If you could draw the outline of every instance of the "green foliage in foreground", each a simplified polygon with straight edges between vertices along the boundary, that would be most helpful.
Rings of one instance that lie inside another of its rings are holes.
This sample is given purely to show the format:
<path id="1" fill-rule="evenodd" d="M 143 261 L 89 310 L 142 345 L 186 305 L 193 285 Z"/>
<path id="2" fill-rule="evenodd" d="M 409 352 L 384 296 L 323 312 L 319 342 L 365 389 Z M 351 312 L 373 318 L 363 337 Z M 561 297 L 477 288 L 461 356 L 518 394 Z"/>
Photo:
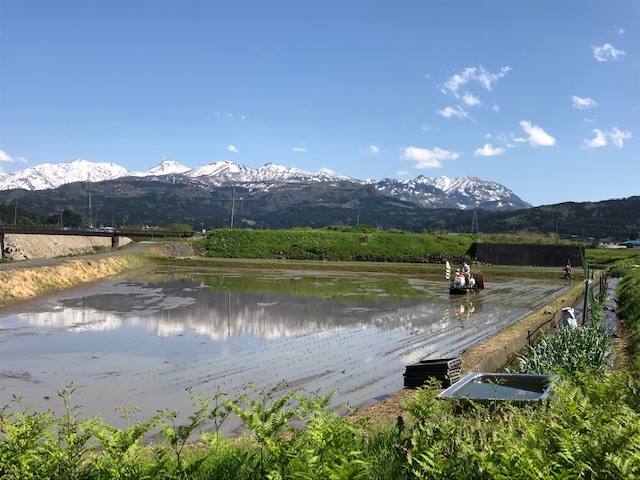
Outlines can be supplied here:
<path id="1" fill-rule="evenodd" d="M 498 408 L 477 406 L 455 416 L 446 407 L 426 396 L 409 410 L 420 420 L 412 430 L 410 448 L 407 453 L 408 463 L 414 478 L 503 479 L 592 478 L 636 478 L 640 473 L 640 418 L 637 411 L 629 407 L 624 374 L 612 374 L 596 376 L 579 375 L 572 380 L 555 385 L 556 398 L 537 409 Z"/>
<path id="2" fill-rule="evenodd" d="M 234 399 L 218 392 L 211 398 L 192 392 L 195 407 L 186 424 L 175 424 L 175 413 L 163 411 L 145 423 L 138 422 L 119 431 L 96 418 L 81 419 L 79 409 L 71 404 L 73 385 L 60 392 L 68 412 L 60 417 L 37 412 L 33 405 L 23 406 L 19 398 L 0 412 L 0 479 L 137 479 L 141 478 L 230 479 L 434 479 L 453 478 L 457 479 L 632 478 L 640 476 L 640 414 L 633 406 L 633 383 L 624 373 L 578 374 L 558 383 L 552 400 L 535 408 L 517 408 L 509 404 L 464 406 L 437 399 L 438 387 L 417 390 L 405 409 L 411 416 L 393 426 L 376 429 L 341 417 L 328 408 L 331 395 L 306 394 L 296 391 L 263 390 L 253 387 Z M 230 414 L 238 415 L 253 435 L 236 443 L 218 434 L 222 424 Z M 163 433 L 165 441 L 156 446 L 143 446 L 142 438 Z"/>

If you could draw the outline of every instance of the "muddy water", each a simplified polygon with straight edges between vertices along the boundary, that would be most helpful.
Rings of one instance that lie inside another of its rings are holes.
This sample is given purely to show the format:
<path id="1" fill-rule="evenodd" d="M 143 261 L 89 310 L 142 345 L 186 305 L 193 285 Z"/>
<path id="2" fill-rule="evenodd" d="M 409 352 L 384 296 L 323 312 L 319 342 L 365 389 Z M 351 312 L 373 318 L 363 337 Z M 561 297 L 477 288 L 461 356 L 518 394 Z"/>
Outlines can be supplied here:
<path id="1" fill-rule="evenodd" d="M 82 407 L 84 417 L 98 413 L 113 426 L 125 426 L 116 406 L 141 408 L 137 418 L 145 420 L 164 408 L 188 414 L 194 411 L 187 387 L 211 396 L 219 389 L 233 397 L 251 383 L 267 389 L 277 386 L 325 392 L 337 391 L 333 404 L 367 405 L 403 388 L 404 367 L 420 359 L 456 356 L 542 306 L 566 289 L 562 284 L 489 282 L 480 294 L 451 298 L 444 282 L 428 282 L 408 277 L 360 276 L 288 273 L 266 276 L 166 271 L 140 278 L 106 281 L 32 302 L 24 311 L 0 312 L 0 406 L 10 402 L 13 394 L 24 397 L 24 401 L 59 411 L 61 403 L 55 392 L 73 382 L 80 387 L 71 399 Z M 230 421 L 226 433 L 238 431 L 240 421 Z"/>

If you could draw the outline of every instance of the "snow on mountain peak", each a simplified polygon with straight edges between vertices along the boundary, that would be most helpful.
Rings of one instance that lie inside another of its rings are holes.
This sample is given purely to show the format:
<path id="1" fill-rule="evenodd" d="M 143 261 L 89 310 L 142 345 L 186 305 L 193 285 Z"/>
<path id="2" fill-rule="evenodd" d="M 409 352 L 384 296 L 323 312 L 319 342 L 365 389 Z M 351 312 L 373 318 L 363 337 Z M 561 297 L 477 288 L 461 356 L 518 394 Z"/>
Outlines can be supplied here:
<path id="1" fill-rule="evenodd" d="M 46 163 L 17 172 L 8 175 L 0 180 L 0 189 L 4 190 L 13 189 L 40 190 L 55 188 L 65 184 L 81 181 L 96 182 L 118 178 L 129 174 L 128 170 L 113 163 L 93 163 L 80 158 L 71 162 L 58 164 Z"/>
<path id="2" fill-rule="evenodd" d="M 160 175 L 181 174 L 191 169 L 174 160 L 169 159 L 165 159 L 164 161 L 146 171 L 143 175 Z"/>
<path id="3" fill-rule="evenodd" d="M 208 177 L 213 179 L 216 178 L 222 181 L 242 181 L 243 176 L 249 178 L 249 173 L 253 169 L 235 164 L 232 160 L 227 160 L 209 164 L 186 171 L 184 174 L 189 177 Z"/>
<path id="4" fill-rule="evenodd" d="M 443 177 L 431 178 L 420 175 L 414 179 L 404 180 L 388 179 L 363 181 L 335 174 L 331 171 L 308 172 L 294 167 L 286 167 L 273 163 L 268 163 L 256 169 L 236 164 L 232 160 L 221 161 L 191 169 L 174 160 L 167 159 L 143 173 L 133 173 L 113 163 L 92 163 L 80 158 L 68 163 L 56 164 L 44 164 L 11 174 L 0 174 L 0 190 L 18 189 L 35 190 L 53 189 L 68 183 L 81 181 L 96 182 L 128 176 L 145 177 L 171 175 L 182 175 L 189 178 L 197 178 L 199 183 L 208 187 L 241 184 L 253 189 L 265 190 L 280 184 L 348 181 L 363 184 L 371 184 L 382 193 L 403 200 L 411 201 L 427 207 L 470 208 L 480 205 L 491 205 L 498 209 L 501 205 L 528 206 L 503 185 L 469 176 L 454 178 Z"/>

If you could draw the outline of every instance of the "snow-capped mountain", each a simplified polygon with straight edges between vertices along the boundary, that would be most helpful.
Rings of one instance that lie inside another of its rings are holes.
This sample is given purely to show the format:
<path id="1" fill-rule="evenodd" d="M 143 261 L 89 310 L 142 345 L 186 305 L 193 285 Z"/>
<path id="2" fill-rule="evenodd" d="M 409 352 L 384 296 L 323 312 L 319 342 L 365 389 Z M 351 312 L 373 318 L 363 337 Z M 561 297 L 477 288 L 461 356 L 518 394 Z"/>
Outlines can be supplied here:
<path id="1" fill-rule="evenodd" d="M 373 182 L 378 190 L 392 197 L 429 207 L 452 208 L 466 209 L 476 207 L 494 209 L 510 209 L 526 208 L 530 206 L 517 197 L 507 188 L 499 184 L 474 177 L 466 176 L 455 178 L 442 177 L 434 178 L 425 177 L 421 175 L 414 179 L 410 180 L 385 179 Z"/>
<path id="2" fill-rule="evenodd" d="M 36 190 L 52 189 L 74 182 L 97 182 L 125 177 L 148 177 L 154 179 L 170 177 L 173 183 L 197 181 L 204 189 L 229 185 L 239 185 L 253 191 L 267 191 L 274 187 L 289 184 L 335 183 L 344 182 L 373 185 L 375 189 L 387 196 L 431 208 L 450 208 L 465 209 L 477 207 L 492 210 L 511 210 L 531 207 L 507 188 L 499 184 L 474 177 L 449 178 L 445 177 L 431 178 L 422 176 L 409 180 L 384 179 L 363 181 L 329 172 L 308 172 L 295 168 L 288 168 L 270 162 L 256 169 L 236 164 L 230 160 L 214 163 L 191 169 L 173 160 L 166 160 L 144 172 L 132 172 L 113 163 L 93 163 L 80 159 L 72 162 L 59 164 L 44 164 L 11 174 L 0 175 L 0 191 L 13 189 Z"/>
<path id="3" fill-rule="evenodd" d="M 68 163 L 56 164 L 43 164 L 7 175 L 0 179 L 0 190 L 18 189 L 33 190 L 42 190 L 56 188 L 62 185 L 78 181 L 95 182 L 117 178 L 130 174 L 127 169 L 112 163 L 94 163 L 79 159 Z"/>
<path id="4" fill-rule="evenodd" d="M 205 179 L 211 185 L 219 186 L 229 184 L 241 184 L 255 188 L 262 186 L 263 190 L 273 184 L 292 183 L 309 183 L 327 181 L 345 180 L 358 181 L 347 177 L 325 172 L 308 172 L 295 168 L 288 168 L 272 163 L 268 163 L 256 169 L 236 164 L 228 160 L 223 162 L 218 162 L 195 168 L 184 173 L 186 177 Z"/>
<path id="5" fill-rule="evenodd" d="M 190 170 L 189 168 L 174 160 L 167 159 L 143 173 L 139 173 L 138 176 L 157 176 L 162 175 L 181 174 L 186 172 Z"/>

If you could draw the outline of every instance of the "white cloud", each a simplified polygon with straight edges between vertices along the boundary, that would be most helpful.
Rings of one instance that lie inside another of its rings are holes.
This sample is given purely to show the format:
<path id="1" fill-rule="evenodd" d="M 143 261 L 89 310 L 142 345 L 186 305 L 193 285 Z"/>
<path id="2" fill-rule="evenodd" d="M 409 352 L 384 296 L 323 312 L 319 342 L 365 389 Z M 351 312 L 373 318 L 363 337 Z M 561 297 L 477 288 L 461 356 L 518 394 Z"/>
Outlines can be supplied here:
<path id="1" fill-rule="evenodd" d="M 401 157 L 401 160 L 408 160 L 416 162 L 415 167 L 420 169 L 437 168 L 442 167 L 442 162 L 445 160 L 454 160 L 459 158 L 460 154 L 456 152 L 447 151 L 437 147 L 431 150 L 412 146 L 410 147 L 406 147 Z"/>
<path id="2" fill-rule="evenodd" d="M 502 67 L 498 73 L 491 73 L 487 71 L 482 67 L 467 67 L 460 74 L 455 74 L 445 82 L 443 90 L 442 88 L 443 93 L 451 93 L 457 98 L 459 97 L 458 90 L 470 81 L 475 81 L 477 82 L 488 91 L 492 91 L 492 84 L 506 75 L 512 68 L 507 66 L 506 67 Z"/>
<path id="3" fill-rule="evenodd" d="M 508 136 L 504 134 L 502 134 L 498 135 L 498 139 L 504 143 L 507 148 L 514 148 L 516 147 L 515 143 L 526 143 L 527 141 L 528 140 L 522 137 L 517 137 L 511 132 Z"/>
<path id="4" fill-rule="evenodd" d="M 3 150 L 0 150 L 0 162 L 12 162 L 15 160 Z"/>
<path id="5" fill-rule="evenodd" d="M 478 149 L 474 152 L 474 156 L 492 156 L 501 155 L 506 150 L 503 148 L 494 148 L 491 144 L 487 143 L 482 148 Z"/>
<path id="6" fill-rule="evenodd" d="M 398 177 L 399 176 L 403 176 L 410 175 L 410 172 L 405 170 L 401 170 L 397 172 Z"/>
<path id="7" fill-rule="evenodd" d="M 469 106 L 475 106 L 481 103 L 479 99 L 467 91 L 462 98 L 463 102 Z"/>
<path id="8" fill-rule="evenodd" d="M 239 150 L 233 145 L 228 145 L 227 150 L 230 152 L 239 153 Z"/>
<path id="9" fill-rule="evenodd" d="M 293 152 L 299 152 L 303 153 L 308 151 L 307 149 L 300 147 L 294 147 L 292 148 Z"/>
<path id="10" fill-rule="evenodd" d="M 520 124 L 524 131 L 529 135 L 527 139 L 530 145 L 535 146 L 551 146 L 555 144 L 555 138 L 545 132 L 541 127 L 533 125 L 528 121 L 521 121 Z"/>
<path id="11" fill-rule="evenodd" d="M 374 145 L 370 145 L 369 148 L 370 153 L 372 154 L 376 154 L 380 152 L 380 148 Z"/>
<path id="12" fill-rule="evenodd" d="M 500 107 L 501 106 L 493 104 L 495 105 L 492 106 L 492 111 L 499 113 L 500 111 Z"/>
<path id="13" fill-rule="evenodd" d="M 462 108 L 463 107 L 457 106 L 455 107 L 449 106 L 441 110 L 437 110 L 438 114 L 446 118 L 454 118 L 452 117 L 467 118 L 469 113 Z"/>
<path id="14" fill-rule="evenodd" d="M 461 74 L 454 74 L 450 79 L 446 81 L 444 86 L 443 93 L 447 91 L 457 97 L 458 96 L 457 92 L 459 88 L 466 84 L 475 74 L 476 69 L 473 67 L 469 67 L 464 70 Z"/>
<path id="15" fill-rule="evenodd" d="M 601 62 L 611 60 L 616 60 L 620 57 L 627 55 L 625 51 L 615 49 L 612 45 L 606 43 L 601 46 L 592 46 L 594 57 L 596 60 Z"/>
<path id="16" fill-rule="evenodd" d="M 622 148 L 624 144 L 624 140 L 632 138 L 632 134 L 627 131 L 622 131 L 615 127 L 614 127 L 611 132 L 608 132 L 609 136 L 611 140 L 617 148 Z"/>
<path id="17" fill-rule="evenodd" d="M 595 148 L 608 145 L 608 138 L 616 147 L 621 148 L 624 146 L 624 141 L 633 137 L 631 133 L 627 131 L 623 131 L 616 127 L 613 127 L 611 131 L 604 131 L 597 129 L 592 130 L 592 132 L 595 136 L 591 139 L 585 139 L 584 144 L 586 148 Z"/>
<path id="18" fill-rule="evenodd" d="M 573 96 L 572 99 L 573 107 L 579 109 L 586 109 L 594 107 L 598 105 L 593 99 L 589 98 L 584 98 L 576 96 Z"/>
<path id="19" fill-rule="evenodd" d="M 479 73 L 477 79 L 486 90 L 491 91 L 492 89 L 492 83 L 504 77 L 511 69 L 511 67 L 501 67 L 500 72 L 495 74 L 490 73 L 481 68 Z"/>
<path id="20" fill-rule="evenodd" d="M 595 129 L 591 131 L 596 136 L 592 139 L 584 139 L 584 143 L 587 148 L 595 148 L 605 146 L 607 145 L 607 140 L 605 136 L 604 132 L 598 129 Z"/>

